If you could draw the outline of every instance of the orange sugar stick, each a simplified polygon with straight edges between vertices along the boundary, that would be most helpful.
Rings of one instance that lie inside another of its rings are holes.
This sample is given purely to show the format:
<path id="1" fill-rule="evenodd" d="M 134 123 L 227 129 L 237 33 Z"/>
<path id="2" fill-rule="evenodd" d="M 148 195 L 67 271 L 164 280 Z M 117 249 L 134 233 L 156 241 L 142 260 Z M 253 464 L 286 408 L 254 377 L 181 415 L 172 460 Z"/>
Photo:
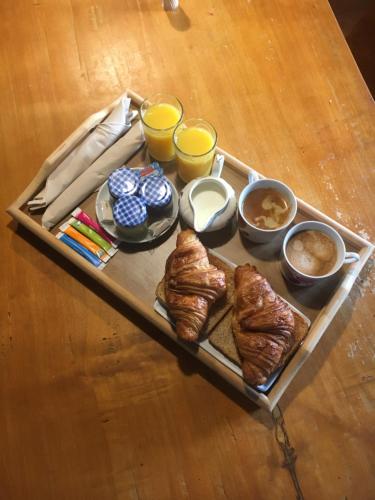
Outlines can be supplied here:
<path id="1" fill-rule="evenodd" d="M 67 223 L 64 223 L 59 229 L 79 243 L 98 257 L 104 262 L 108 261 L 110 257 L 104 250 L 95 243 L 85 236 L 78 231 Z"/>

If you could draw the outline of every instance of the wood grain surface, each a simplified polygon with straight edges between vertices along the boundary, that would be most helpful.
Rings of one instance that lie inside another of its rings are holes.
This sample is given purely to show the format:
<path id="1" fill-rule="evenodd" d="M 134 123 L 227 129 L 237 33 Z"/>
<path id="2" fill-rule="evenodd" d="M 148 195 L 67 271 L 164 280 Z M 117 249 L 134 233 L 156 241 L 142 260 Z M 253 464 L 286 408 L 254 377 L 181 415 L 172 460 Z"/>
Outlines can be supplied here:
<path id="1" fill-rule="evenodd" d="M 371 498 L 375 489 L 374 414 L 375 410 L 374 269 L 370 261 L 320 344 L 271 415 L 252 405 L 92 280 L 55 253 L 25 229 L 16 227 L 3 212 L 35 175 L 44 158 L 90 114 L 106 105 L 129 86 L 145 96 L 159 89 L 179 96 L 188 115 L 209 119 L 218 130 L 219 145 L 268 176 L 284 180 L 302 198 L 365 237 L 374 240 L 373 208 L 375 143 L 374 138 L 374 105 L 326 0 L 185 1 L 177 12 L 164 13 L 159 1 L 89 0 L 14 0 L 3 4 L 0 15 L 1 163 L 1 261 L 0 368 L 1 428 L 0 499 L 166 499 Z"/>

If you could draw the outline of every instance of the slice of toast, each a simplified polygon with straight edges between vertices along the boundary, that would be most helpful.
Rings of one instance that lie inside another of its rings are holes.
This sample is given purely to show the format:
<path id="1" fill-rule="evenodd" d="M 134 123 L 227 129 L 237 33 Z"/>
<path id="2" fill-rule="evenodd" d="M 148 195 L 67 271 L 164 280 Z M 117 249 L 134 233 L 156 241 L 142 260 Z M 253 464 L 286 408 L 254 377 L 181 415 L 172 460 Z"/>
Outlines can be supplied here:
<path id="1" fill-rule="evenodd" d="M 210 344 L 211 344 L 225 356 L 238 366 L 241 366 L 241 360 L 239 356 L 232 331 L 232 310 L 230 310 L 225 316 L 217 325 L 211 333 L 209 340 Z"/>
<path id="2" fill-rule="evenodd" d="M 230 310 L 222 320 L 211 333 L 208 341 L 225 356 L 238 366 L 241 366 L 241 360 L 239 356 L 232 331 L 232 314 L 233 310 Z M 309 324 L 304 317 L 294 310 L 292 310 L 294 317 L 296 329 L 295 332 L 295 341 L 291 349 L 284 357 L 280 365 L 279 366 L 285 365 L 295 352 L 306 335 L 309 328 Z"/>
<path id="3" fill-rule="evenodd" d="M 216 267 L 224 272 L 226 276 L 227 290 L 226 295 L 213 304 L 209 312 L 209 316 L 202 333 L 203 336 L 209 334 L 222 319 L 232 306 L 234 294 L 234 280 L 233 278 L 234 268 L 212 253 L 208 252 L 209 262 Z M 164 277 L 158 285 L 156 291 L 156 296 L 161 305 L 168 310 L 165 296 Z"/>

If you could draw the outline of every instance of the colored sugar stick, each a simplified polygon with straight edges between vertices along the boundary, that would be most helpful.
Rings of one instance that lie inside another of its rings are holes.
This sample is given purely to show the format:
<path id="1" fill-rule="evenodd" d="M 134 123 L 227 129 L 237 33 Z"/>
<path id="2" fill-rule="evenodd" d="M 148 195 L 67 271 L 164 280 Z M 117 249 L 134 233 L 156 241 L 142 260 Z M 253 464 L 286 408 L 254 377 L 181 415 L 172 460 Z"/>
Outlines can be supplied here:
<path id="1" fill-rule="evenodd" d="M 110 243 L 117 249 L 118 243 L 112 236 L 105 232 L 105 230 L 91 217 L 80 208 L 78 207 L 73 211 L 71 215 L 81 222 L 85 224 L 99 234 L 103 238 Z"/>
<path id="2" fill-rule="evenodd" d="M 112 247 L 112 246 L 108 241 L 103 238 L 95 231 L 85 224 L 73 217 L 67 222 L 85 236 L 94 242 L 103 249 L 111 256 L 112 256 L 116 253 L 116 249 Z"/>
<path id="3" fill-rule="evenodd" d="M 63 232 L 59 232 L 56 236 L 58 239 L 74 250 L 83 257 L 99 269 L 103 269 L 107 265 L 103 262 L 91 252 L 79 243 Z"/>
<path id="4" fill-rule="evenodd" d="M 90 251 L 104 262 L 106 262 L 111 258 L 102 248 L 72 227 L 69 223 L 64 223 L 59 229 L 66 234 L 82 245 Z"/>

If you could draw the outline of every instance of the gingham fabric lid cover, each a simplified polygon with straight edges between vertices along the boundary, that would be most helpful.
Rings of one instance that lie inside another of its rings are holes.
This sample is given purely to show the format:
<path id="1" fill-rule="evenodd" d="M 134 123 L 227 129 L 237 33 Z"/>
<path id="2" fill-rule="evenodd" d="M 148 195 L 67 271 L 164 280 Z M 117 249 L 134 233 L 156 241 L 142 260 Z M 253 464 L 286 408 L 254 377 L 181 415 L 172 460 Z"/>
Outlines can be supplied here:
<path id="1" fill-rule="evenodd" d="M 172 196 L 172 192 L 171 187 L 167 179 L 164 176 L 160 177 L 152 176 L 145 179 L 142 184 L 140 189 L 140 193 L 142 197 L 146 203 L 149 207 L 163 207 L 167 205 L 170 201 Z"/>
<path id="2" fill-rule="evenodd" d="M 116 169 L 109 177 L 108 180 L 108 184 L 109 190 L 113 197 L 118 198 L 122 197 L 124 195 L 130 195 L 134 194 L 137 190 L 139 186 L 140 175 L 139 171 L 129 168 L 124 167 Z"/>
<path id="3" fill-rule="evenodd" d="M 135 227 L 142 224 L 146 221 L 147 217 L 147 211 L 145 203 L 143 200 L 134 196 L 123 196 L 115 202 L 113 206 L 113 216 L 116 224 L 122 227 L 126 227 L 130 228 Z"/>

